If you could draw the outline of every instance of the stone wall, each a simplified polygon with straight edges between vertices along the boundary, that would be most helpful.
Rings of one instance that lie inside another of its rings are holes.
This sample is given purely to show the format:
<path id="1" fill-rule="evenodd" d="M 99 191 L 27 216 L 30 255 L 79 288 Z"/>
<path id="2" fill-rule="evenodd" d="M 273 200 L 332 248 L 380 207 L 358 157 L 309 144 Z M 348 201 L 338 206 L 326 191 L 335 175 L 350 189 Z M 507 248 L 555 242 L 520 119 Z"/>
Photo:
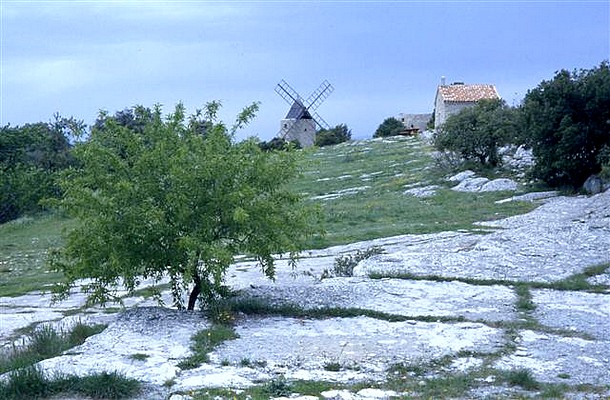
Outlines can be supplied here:
<path id="1" fill-rule="evenodd" d="M 432 113 L 420 114 L 410 114 L 400 113 L 397 118 L 400 121 L 404 124 L 406 128 L 411 128 L 411 126 L 418 128 L 420 132 L 426 131 L 426 126 L 432 117 Z"/>
<path id="2" fill-rule="evenodd" d="M 313 146 L 315 138 L 316 130 L 315 120 L 311 119 L 302 119 L 298 120 L 294 119 L 283 119 L 280 126 L 281 132 L 285 133 L 284 138 L 288 141 L 297 140 L 303 148 Z"/>

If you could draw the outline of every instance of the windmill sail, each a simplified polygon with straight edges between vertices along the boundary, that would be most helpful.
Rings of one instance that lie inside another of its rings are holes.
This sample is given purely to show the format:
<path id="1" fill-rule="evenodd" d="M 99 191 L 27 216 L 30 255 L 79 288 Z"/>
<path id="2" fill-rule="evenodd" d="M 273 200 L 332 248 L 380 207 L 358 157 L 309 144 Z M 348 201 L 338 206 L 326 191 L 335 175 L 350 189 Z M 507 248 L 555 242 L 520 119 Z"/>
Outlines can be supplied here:
<path id="1" fill-rule="evenodd" d="M 320 116 L 316 111 L 318 107 L 322 104 L 334 89 L 326 79 L 305 101 L 285 80 L 281 80 L 274 90 L 291 106 L 286 116 L 282 121 L 280 131 L 278 136 L 288 140 L 297 140 L 304 147 L 312 145 L 315 137 L 316 127 L 323 129 L 328 129 L 329 125 Z"/>

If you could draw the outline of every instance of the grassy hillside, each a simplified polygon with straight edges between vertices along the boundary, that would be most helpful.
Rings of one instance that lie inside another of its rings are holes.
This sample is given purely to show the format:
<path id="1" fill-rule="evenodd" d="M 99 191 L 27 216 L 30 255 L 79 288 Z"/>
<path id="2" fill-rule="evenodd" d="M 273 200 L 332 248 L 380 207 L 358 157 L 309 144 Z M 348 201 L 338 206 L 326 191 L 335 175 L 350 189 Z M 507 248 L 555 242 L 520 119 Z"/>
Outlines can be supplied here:
<path id="1" fill-rule="evenodd" d="M 322 207 L 327 236 L 312 240 L 310 245 L 317 248 L 394 235 L 412 233 L 427 233 L 450 230 L 473 228 L 472 222 L 499 218 L 529 211 L 534 206 L 525 203 L 511 202 L 500 205 L 494 204 L 495 200 L 507 197 L 507 193 L 470 194 L 450 191 L 442 173 L 435 168 L 430 155 L 431 149 L 416 138 L 394 138 L 386 140 L 358 141 L 325 148 L 305 151 L 301 176 L 291 184 L 294 189 Z M 0 296 L 15 295 L 42 288 L 58 280 L 60 276 L 46 270 L 44 261 L 49 249 L 61 244 L 60 231 L 71 226 L 73 222 L 55 215 L 47 215 L 35 218 L 24 218 L 0 225 Z M 433 184 L 441 186 L 433 197 L 419 198 L 404 194 L 406 188 Z"/>
<path id="2" fill-rule="evenodd" d="M 326 237 L 317 239 L 311 243 L 312 247 L 322 247 L 381 237 L 403 234 L 431 233 L 442 231 L 473 228 L 473 222 L 500 218 L 530 211 L 533 204 L 511 202 L 498 205 L 493 202 L 507 197 L 507 193 L 461 193 L 450 190 L 450 185 L 443 179 L 446 174 L 435 167 L 431 155 L 432 149 L 416 137 L 397 137 L 383 140 L 357 141 L 316 150 L 308 154 L 302 169 L 303 175 L 293 184 L 294 188 L 322 206 L 325 218 L 324 226 L 327 231 Z M 441 186 L 432 197 L 420 198 L 405 194 L 405 189 L 429 185 Z"/>
<path id="3" fill-rule="evenodd" d="M 64 228 L 69 228 L 74 222 L 54 215 L 45 215 L 35 218 L 25 217 L 0 225 L 0 296 L 11 296 L 42 289 L 46 285 L 56 282 L 60 278 L 59 274 L 47 271 L 45 262 L 49 249 L 59 246 L 61 242 L 61 233 Z"/>

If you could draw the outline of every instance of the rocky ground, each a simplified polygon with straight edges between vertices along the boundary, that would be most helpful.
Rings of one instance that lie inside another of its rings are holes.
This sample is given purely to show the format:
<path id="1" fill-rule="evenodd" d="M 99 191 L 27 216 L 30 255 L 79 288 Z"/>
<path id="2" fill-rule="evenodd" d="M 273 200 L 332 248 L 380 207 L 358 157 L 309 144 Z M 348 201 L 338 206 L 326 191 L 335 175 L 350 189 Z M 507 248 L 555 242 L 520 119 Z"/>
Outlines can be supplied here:
<path id="1" fill-rule="evenodd" d="M 227 276 L 229 285 L 239 293 L 238 302 L 310 311 L 333 310 L 333 314 L 318 316 L 237 314 L 234 325 L 239 338 L 225 342 L 210 355 L 210 362 L 192 370 L 181 370 L 176 364 L 190 353 L 191 335 L 212 323 L 199 313 L 156 307 L 150 299 L 135 297 L 125 298 L 126 310 L 110 314 L 101 309 L 83 309 L 84 299 L 79 295 L 50 307 L 48 295 L 36 293 L 16 298 L 0 298 L 0 338 L 5 345 L 19 340 L 18 329 L 47 320 L 62 327 L 78 321 L 109 324 L 108 328 L 63 355 L 40 362 L 45 370 L 84 374 L 94 371 L 118 371 L 147 383 L 143 399 L 187 398 L 190 390 L 211 387 L 244 388 L 283 376 L 288 379 L 317 380 L 348 384 L 361 381 L 386 382 L 398 365 L 415 370 L 422 386 L 441 375 L 489 371 L 463 398 L 488 398 L 536 395 L 536 390 L 515 389 L 500 381 L 498 372 L 526 368 L 538 382 L 568 384 L 562 396 L 574 398 L 610 398 L 610 270 L 602 267 L 610 262 L 610 191 L 593 196 L 566 197 L 530 194 L 525 200 L 545 202 L 529 214 L 480 224 L 480 231 L 398 236 L 307 252 L 293 271 L 281 260 L 276 283 L 264 279 L 255 263 L 243 262 L 234 265 Z M 322 278 L 324 271 L 332 271 L 334 259 L 379 245 L 384 251 L 358 263 L 351 276 Z M 388 398 L 399 393 L 371 388 L 366 390 L 331 390 L 322 394 L 325 398 L 350 399 Z M 582 391 L 575 386 L 584 384 L 598 389 Z M 569 284 L 581 280 L 583 290 Z"/>

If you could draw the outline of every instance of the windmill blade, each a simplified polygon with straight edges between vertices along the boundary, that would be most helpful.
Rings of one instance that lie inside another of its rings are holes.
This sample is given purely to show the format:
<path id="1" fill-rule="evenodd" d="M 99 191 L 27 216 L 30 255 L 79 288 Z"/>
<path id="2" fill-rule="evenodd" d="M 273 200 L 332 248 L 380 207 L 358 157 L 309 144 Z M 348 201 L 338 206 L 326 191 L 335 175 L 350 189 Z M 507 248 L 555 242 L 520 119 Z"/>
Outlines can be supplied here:
<path id="1" fill-rule="evenodd" d="M 307 99 L 304 104 L 311 112 L 315 111 L 320 105 L 332 92 L 334 88 L 326 79 Z"/>
<path id="2" fill-rule="evenodd" d="M 282 79 L 275 88 L 275 92 L 283 98 L 287 103 L 291 105 L 295 102 L 303 103 L 303 99 L 299 95 L 286 81 Z"/>
<path id="3" fill-rule="evenodd" d="M 316 124 L 320 129 L 330 129 L 330 125 L 316 112 L 311 112 L 312 117 Z"/>

